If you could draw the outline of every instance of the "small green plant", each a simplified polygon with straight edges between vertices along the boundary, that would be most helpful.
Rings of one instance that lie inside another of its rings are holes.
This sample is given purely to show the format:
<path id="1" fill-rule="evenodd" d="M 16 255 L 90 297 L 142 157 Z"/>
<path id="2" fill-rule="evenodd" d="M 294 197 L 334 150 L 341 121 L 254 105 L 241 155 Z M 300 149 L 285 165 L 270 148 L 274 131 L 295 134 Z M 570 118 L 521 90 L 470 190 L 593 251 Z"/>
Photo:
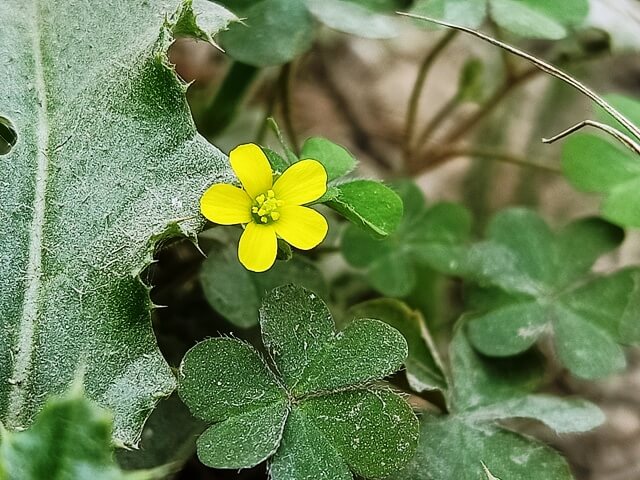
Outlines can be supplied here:
<path id="1" fill-rule="evenodd" d="M 640 276 L 633 230 L 640 227 L 640 103 L 628 92 L 602 96 L 567 72 L 589 76 L 589 63 L 609 55 L 613 67 L 621 47 L 640 50 L 635 19 L 598 0 L 276 0 L 102 0 L 4 0 L 0 6 L 0 277 L 0 480 L 174 479 L 325 480 L 379 479 L 406 480 L 584 480 L 566 443 L 584 441 L 569 434 L 591 431 L 605 422 L 604 393 L 580 398 L 588 384 L 632 368 L 640 339 Z M 194 48 L 190 40 L 209 44 L 207 66 L 225 64 L 210 86 L 189 81 L 177 47 Z M 411 81 L 395 89 L 388 101 L 355 108 L 368 89 L 382 95 L 383 73 L 408 78 L 408 58 L 423 56 Z M 472 160 L 461 183 L 448 176 L 422 176 L 462 156 Z M 596 103 L 595 117 L 566 128 L 568 116 L 582 112 L 567 87 Z M 579 216 L 559 199 L 554 210 L 544 195 L 551 184 L 581 205 Z M 450 63 L 441 94 L 427 88 L 440 61 Z M 542 73 L 555 83 L 515 98 L 517 91 Z M 531 128 L 512 130 L 510 125 L 533 109 Z M 593 207 L 572 188 L 603 197 Z M 375 70 L 357 63 L 379 55 Z M 433 45 L 425 54 L 418 39 L 423 36 Z M 354 75 L 347 90 L 338 75 Z M 318 134 L 327 131 L 348 148 Z M 497 162 L 511 165 L 506 175 Z"/>

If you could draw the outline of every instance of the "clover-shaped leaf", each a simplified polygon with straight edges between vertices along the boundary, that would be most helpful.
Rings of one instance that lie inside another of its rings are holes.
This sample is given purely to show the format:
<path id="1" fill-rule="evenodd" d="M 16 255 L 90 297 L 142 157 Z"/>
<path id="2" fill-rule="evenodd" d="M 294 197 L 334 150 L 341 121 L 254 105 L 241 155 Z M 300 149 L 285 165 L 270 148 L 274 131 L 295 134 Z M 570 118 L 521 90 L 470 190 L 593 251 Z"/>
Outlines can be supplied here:
<path id="1" fill-rule="evenodd" d="M 412 389 L 419 392 L 423 391 L 436 390 L 446 391 L 448 387 L 448 378 L 432 337 L 420 312 L 411 310 L 407 305 L 397 299 L 383 298 L 364 302 L 351 308 L 348 313 L 350 318 L 372 318 L 382 320 L 400 331 L 407 338 L 408 348 L 408 356 L 405 362 L 407 380 Z"/>
<path id="2" fill-rule="evenodd" d="M 342 251 L 347 261 L 353 266 L 364 269 L 367 279 L 375 289 L 388 296 L 402 297 L 409 294 L 416 285 L 417 265 L 435 266 L 448 263 L 452 253 L 457 253 L 456 249 L 468 236 L 470 229 L 470 215 L 462 206 L 448 203 L 441 203 L 427 208 L 423 194 L 414 182 L 406 181 L 396 185 L 396 190 L 404 204 L 404 216 L 395 233 L 384 239 L 377 239 L 358 227 L 352 226 L 346 230 L 342 243 Z"/>
<path id="3" fill-rule="evenodd" d="M 539 216 L 525 209 L 512 209 L 498 214 L 488 226 L 487 240 L 474 245 L 462 255 L 457 266 L 460 274 L 486 287 L 496 287 L 503 292 L 496 296 L 496 290 L 478 294 L 481 305 L 469 326 L 470 340 L 481 352 L 493 356 L 508 356 L 522 352 L 532 346 L 545 332 L 554 331 L 556 351 L 563 364 L 579 377 L 588 378 L 602 377 L 625 367 L 624 351 L 618 343 L 631 344 L 639 342 L 637 323 L 640 313 L 637 302 L 632 301 L 640 278 L 640 269 L 627 269 L 608 275 L 599 275 L 592 272 L 592 266 L 599 257 L 617 247 L 625 237 L 622 230 L 600 219 L 588 218 L 575 221 L 554 233 Z"/>
<path id="4" fill-rule="evenodd" d="M 290 285 L 268 292 L 260 310 L 262 337 L 270 362 L 266 363 L 252 346 L 234 338 L 217 338 L 204 341 L 187 352 L 180 368 L 180 395 L 194 415 L 213 424 L 197 441 L 198 455 L 202 462 L 216 468 L 248 468 L 270 458 L 270 472 L 273 480 L 351 479 L 353 473 L 366 478 L 384 477 L 405 465 L 414 453 L 418 435 L 418 422 L 410 406 L 398 395 L 374 382 L 398 370 L 407 355 L 407 342 L 397 330 L 378 320 L 362 319 L 352 322 L 344 331 L 335 332 L 332 318 L 325 304 L 314 294 L 300 287 Z"/>
<path id="5" fill-rule="evenodd" d="M 556 451 L 535 440 L 504 428 L 497 422 L 512 418 L 528 418 L 540 421 L 558 433 L 581 432 L 594 428 L 603 422 L 604 416 L 595 405 L 580 399 L 565 400 L 547 395 L 529 394 L 539 384 L 543 372 L 534 354 L 528 353 L 507 360 L 486 358 L 475 352 L 465 336 L 464 329 L 459 328 L 450 346 L 450 356 L 453 384 L 450 394 L 452 407 L 448 415 L 424 414 L 421 421 L 421 435 L 417 453 L 405 469 L 391 478 L 402 480 L 438 480 L 487 478 L 486 471 L 490 471 L 497 478 L 513 480 L 568 480 L 572 478 L 568 465 Z"/>

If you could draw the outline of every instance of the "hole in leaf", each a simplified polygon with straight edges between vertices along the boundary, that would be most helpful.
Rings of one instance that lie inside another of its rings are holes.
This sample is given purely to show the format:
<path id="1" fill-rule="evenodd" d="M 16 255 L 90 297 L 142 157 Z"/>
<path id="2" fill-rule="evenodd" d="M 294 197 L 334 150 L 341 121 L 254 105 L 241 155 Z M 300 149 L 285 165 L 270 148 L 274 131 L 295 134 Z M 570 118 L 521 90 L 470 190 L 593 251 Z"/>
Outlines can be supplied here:
<path id="1" fill-rule="evenodd" d="M 9 153 L 15 145 L 17 141 L 17 133 L 14 128 L 12 124 L 9 120 L 5 118 L 0 116 L 0 155 L 5 155 Z"/>

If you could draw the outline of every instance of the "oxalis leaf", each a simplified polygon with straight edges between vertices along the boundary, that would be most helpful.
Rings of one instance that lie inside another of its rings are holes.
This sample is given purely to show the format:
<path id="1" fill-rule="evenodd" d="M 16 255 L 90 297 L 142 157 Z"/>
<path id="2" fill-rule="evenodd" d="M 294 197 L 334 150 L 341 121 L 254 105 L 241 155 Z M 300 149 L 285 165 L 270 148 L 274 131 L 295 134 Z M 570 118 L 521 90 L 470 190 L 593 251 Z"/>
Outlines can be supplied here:
<path id="1" fill-rule="evenodd" d="M 114 462 L 111 437 L 112 419 L 108 413 L 84 397 L 80 381 L 76 381 L 70 391 L 61 397 L 50 397 L 28 430 L 19 432 L 9 432 L 0 425 L 0 479 L 7 480 L 140 480 L 162 478 L 168 473 L 165 469 L 131 472 L 122 472 Z"/>
<path id="2" fill-rule="evenodd" d="M 384 477 L 405 465 L 416 450 L 418 422 L 410 406 L 396 393 L 372 383 L 398 370 L 407 355 L 407 343 L 399 332 L 385 323 L 376 320 L 362 319 L 351 323 L 344 331 L 336 333 L 331 316 L 326 306 L 316 295 L 298 286 L 284 286 L 268 293 L 260 310 L 262 337 L 272 366 L 268 366 L 252 346 L 234 338 L 217 338 L 204 341 L 188 351 L 180 367 L 179 393 L 194 415 L 213 424 L 197 441 L 198 455 L 203 464 L 218 468 L 248 468 L 270 458 L 270 473 L 273 480 L 351 479 L 353 473 L 366 478 Z"/>
<path id="3" fill-rule="evenodd" d="M 86 394 L 115 413 L 114 436 L 117 443 L 137 444 L 142 424 L 157 401 L 174 390 L 175 379 L 157 348 L 150 322 L 151 304 L 147 288 L 137 276 L 151 262 L 154 250 L 161 241 L 176 235 L 195 236 L 203 221 L 197 216 L 199 195 L 214 181 L 231 180 L 224 156 L 197 134 L 185 98 L 186 87 L 168 63 L 166 54 L 175 32 L 207 40 L 234 17 L 224 9 L 204 0 L 182 2 L 177 12 L 164 21 L 164 2 L 153 0 L 142 2 L 119 1 L 80 3 L 67 0 L 7 1 L 1 3 L 0 49 L 4 60 L 0 75 L 0 114 L 11 122 L 19 138 L 14 148 L 0 159 L 0 171 L 7 172 L 0 181 L 0 211 L 4 232 L 0 248 L 0 312 L 0 419 L 8 429 L 25 429 L 50 393 L 62 393 L 80 364 L 86 368 Z M 196 12 L 201 13 L 202 30 L 195 25 Z"/>
<path id="4" fill-rule="evenodd" d="M 488 17 L 494 21 L 497 25 L 514 34 L 529 38 L 558 39 L 564 38 L 568 33 L 568 29 L 580 25 L 586 18 L 589 11 L 589 0 L 567 0 L 560 2 L 553 0 L 418 0 L 411 10 L 414 14 L 422 15 L 461 25 L 472 28 L 479 28 Z"/>
<path id="5" fill-rule="evenodd" d="M 345 232 L 342 242 L 342 251 L 346 259 L 351 265 L 363 269 L 368 280 L 374 288 L 385 295 L 400 297 L 408 295 L 416 285 L 417 272 L 420 265 L 435 267 L 455 260 L 459 246 L 468 238 L 471 224 L 470 214 L 461 206 L 448 203 L 439 203 L 427 209 L 422 191 L 410 180 L 393 185 L 404 203 L 404 217 L 393 234 L 384 239 L 375 238 L 358 226 L 349 227 Z"/>
<path id="6" fill-rule="evenodd" d="M 601 208 L 603 216 L 622 226 L 640 228 L 640 157 L 632 152 L 603 137 L 590 134 L 581 134 L 570 137 L 564 146 L 562 158 L 564 174 L 575 187 L 583 191 L 603 194 L 605 198 Z M 640 102 L 630 98 L 618 96 L 608 96 L 608 101 L 636 124 L 640 124 Z M 615 128 L 622 128 L 615 122 L 606 117 L 600 120 L 613 124 Z"/>
<path id="7" fill-rule="evenodd" d="M 517 354 L 529 348 L 546 332 L 553 332 L 555 348 L 561 362 L 577 376 L 585 378 L 601 377 L 620 370 L 625 366 L 625 355 L 619 343 L 633 344 L 638 342 L 637 329 L 629 328 L 629 318 L 640 319 L 637 301 L 633 301 L 636 286 L 640 278 L 640 269 L 630 268 L 607 275 L 596 275 L 591 270 L 593 263 L 603 254 L 616 248 L 624 238 L 623 230 L 600 219 L 588 218 L 575 221 L 554 233 L 536 213 L 523 209 L 511 209 L 498 214 L 488 226 L 487 240 L 476 244 L 465 251 L 456 267 L 461 275 L 482 285 L 502 289 L 501 295 L 479 294 L 480 304 L 469 325 L 470 338 L 476 348 L 487 355 L 506 356 Z"/>
<path id="8" fill-rule="evenodd" d="M 569 467 L 562 457 L 552 449 L 537 441 L 504 428 L 497 421 L 509 418 L 531 418 L 542 422 L 559 433 L 582 432 L 600 425 L 605 420 L 600 410 L 591 403 L 577 399 L 565 400 L 546 395 L 529 394 L 540 382 L 543 373 L 536 358 L 529 354 L 503 361 L 480 356 L 469 344 L 463 330 L 459 328 L 450 346 L 449 355 L 452 373 L 451 410 L 448 415 L 423 414 L 421 421 L 421 434 L 417 453 L 405 469 L 391 478 L 402 480 L 438 480 L 487 478 L 487 470 L 496 478 L 515 480 L 568 480 L 572 478 Z"/>
<path id="9" fill-rule="evenodd" d="M 448 378 L 433 340 L 422 315 L 417 311 L 412 310 L 402 302 L 394 299 L 377 299 L 362 303 L 351 308 L 348 313 L 351 319 L 364 318 L 380 319 L 400 331 L 407 340 L 408 346 L 408 356 L 405 362 L 407 379 L 411 388 L 419 392 L 427 390 L 439 390 L 446 392 L 448 388 Z"/>

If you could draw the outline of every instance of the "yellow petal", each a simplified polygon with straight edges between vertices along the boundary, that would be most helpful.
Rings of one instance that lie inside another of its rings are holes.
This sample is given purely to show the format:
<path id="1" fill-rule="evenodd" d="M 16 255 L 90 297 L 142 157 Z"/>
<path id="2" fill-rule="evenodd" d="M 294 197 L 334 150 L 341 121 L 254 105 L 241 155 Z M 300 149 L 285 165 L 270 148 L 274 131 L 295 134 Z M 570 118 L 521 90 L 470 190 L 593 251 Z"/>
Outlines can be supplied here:
<path id="1" fill-rule="evenodd" d="M 239 260 L 247 269 L 256 272 L 262 272 L 268 270 L 275 262 L 277 251 L 277 239 L 275 230 L 273 225 L 259 225 L 251 221 L 247 225 L 240 239 L 238 253 Z"/>
<path id="2" fill-rule="evenodd" d="M 327 191 L 327 176 L 326 171 L 322 165 L 316 160 L 302 160 L 294 164 L 285 170 L 281 177 L 277 180 L 273 186 L 276 198 L 283 201 L 288 205 L 302 205 L 316 200 L 322 196 Z"/>
<path id="3" fill-rule="evenodd" d="M 244 144 L 238 146 L 229 153 L 230 163 L 236 175 L 249 195 L 253 199 L 259 195 L 265 193 L 273 187 L 272 172 L 270 165 L 266 156 L 260 147 L 254 144 Z"/>
<path id="4" fill-rule="evenodd" d="M 205 191 L 200 200 L 200 206 L 202 214 L 211 221 L 219 224 L 228 225 L 251 222 L 251 208 L 252 202 L 250 198 L 244 190 L 228 184 L 215 184 Z"/>
<path id="5" fill-rule="evenodd" d="M 278 221 L 273 223 L 277 234 L 287 242 L 298 249 L 307 250 L 315 247 L 323 241 L 328 231 L 328 225 L 326 219 L 319 213 L 311 208 L 299 206 L 285 206 L 280 209 L 280 217 Z"/>

